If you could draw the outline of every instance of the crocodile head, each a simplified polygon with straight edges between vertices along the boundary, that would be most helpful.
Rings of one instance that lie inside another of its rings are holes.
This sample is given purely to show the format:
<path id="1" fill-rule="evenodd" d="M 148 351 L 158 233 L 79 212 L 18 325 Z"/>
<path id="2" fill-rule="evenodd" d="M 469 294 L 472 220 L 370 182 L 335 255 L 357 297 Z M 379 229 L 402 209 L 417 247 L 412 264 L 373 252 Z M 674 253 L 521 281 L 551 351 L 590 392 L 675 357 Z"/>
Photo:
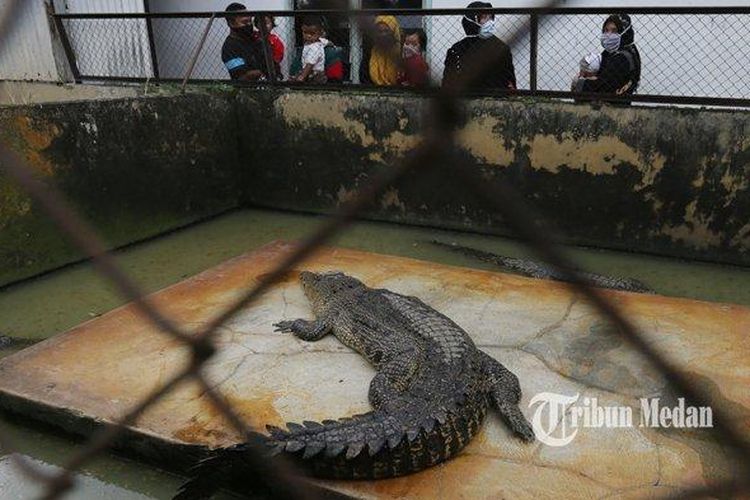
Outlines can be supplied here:
<path id="1" fill-rule="evenodd" d="M 300 273 L 300 280 L 305 294 L 310 301 L 315 311 L 320 311 L 333 299 L 360 289 L 366 287 L 363 283 L 352 277 L 339 272 L 321 273 L 322 274 L 304 271 Z"/>

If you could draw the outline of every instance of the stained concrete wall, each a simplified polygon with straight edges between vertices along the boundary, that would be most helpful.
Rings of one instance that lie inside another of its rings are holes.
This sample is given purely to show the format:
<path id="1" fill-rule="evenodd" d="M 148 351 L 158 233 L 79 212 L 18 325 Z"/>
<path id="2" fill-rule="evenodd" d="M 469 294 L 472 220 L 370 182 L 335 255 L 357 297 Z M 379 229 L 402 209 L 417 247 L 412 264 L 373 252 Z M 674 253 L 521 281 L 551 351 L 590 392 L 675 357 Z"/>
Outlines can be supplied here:
<path id="1" fill-rule="evenodd" d="M 56 183 L 105 236 L 111 247 L 130 243 L 242 204 L 317 213 L 332 213 L 378 172 L 390 168 L 419 141 L 428 100 L 414 95 L 380 94 L 360 90 L 341 93 L 335 91 L 242 89 L 181 96 L 51 104 L 0 109 L 0 137 L 20 151 L 43 180 Z M 656 108 L 611 108 L 553 102 L 511 101 L 486 98 L 466 102 L 469 118 L 459 132 L 460 146 L 445 154 L 442 162 L 390 189 L 366 215 L 372 219 L 508 235 L 504 222 L 454 179 L 450 172 L 464 164 L 478 168 L 489 184 L 502 179 L 513 184 L 563 232 L 568 243 L 746 265 L 750 264 L 750 113 Z M 79 259 L 31 200 L 0 175 L 0 285 Z"/>
<path id="2" fill-rule="evenodd" d="M 742 112 L 640 108 L 596 107 L 555 102 L 508 101 L 486 98 L 466 103 L 470 118 L 460 131 L 461 147 L 431 174 L 412 176 L 399 187 L 389 190 L 369 216 L 378 219 L 507 234 L 505 223 L 452 178 L 450 171 L 462 163 L 478 167 L 489 184 L 501 179 L 512 183 L 559 228 L 570 243 L 748 265 L 750 254 L 750 114 Z M 253 178 L 245 184 L 249 203 L 273 207 L 329 213 L 355 193 L 375 172 L 389 168 L 419 141 L 418 131 L 424 126 L 425 99 L 413 96 L 287 91 L 265 104 L 269 109 L 258 121 L 245 120 L 243 135 L 257 139 L 242 143 L 244 157 L 256 157 Z"/>
<path id="3" fill-rule="evenodd" d="M 81 214 L 91 221 L 112 248 L 143 239 L 237 206 L 239 194 L 235 180 L 237 143 L 231 108 L 226 99 L 206 96 L 79 102 L 0 108 L 0 138 L 23 156 L 39 178 L 59 187 Z M 82 257 L 66 241 L 35 202 L 0 173 L 0 285 L 78 260 Z"/>
<path id="4" fill-rule="evenodd" d="M 73 101 L 117 99 L 143 97 L 175 96 L 181 93 L 178 85 L 157 85 L 141 84 L 119 85 L 79 84 L 59 84 L 40 82 L 0 81 L 0 106 L 68 102 Z"/>

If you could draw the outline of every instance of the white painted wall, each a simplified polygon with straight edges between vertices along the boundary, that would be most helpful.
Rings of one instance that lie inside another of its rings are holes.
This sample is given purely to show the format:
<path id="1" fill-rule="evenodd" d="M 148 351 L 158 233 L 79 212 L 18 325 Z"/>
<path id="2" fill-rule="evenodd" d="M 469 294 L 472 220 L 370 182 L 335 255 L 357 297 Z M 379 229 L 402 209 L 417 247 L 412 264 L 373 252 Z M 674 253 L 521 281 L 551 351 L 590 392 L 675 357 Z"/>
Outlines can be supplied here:
<path id="1" fill-rule="evenodd" d="M 684 24 L 685 17 L 633 15 L 637 43 L 644 61 L 640 93 L 683 95 L 710 95 L 748 98 L 747 69 L 750 65 L 750 49 L 744 41 L 750 15 L 690 17 L 690 24 Z M 92 20 L 68 22 L 71 42 L 79 55 L 79 66 L 83 74 L 114 74 L 119 76 L 148 77 L 153 75 L 146 25 L 144 20 Z M 540 21 L 538 89 L 567 90 L 580 58 L 587 53 L 600 50 L 598 39 L 603 16 L 550 16 Z M 0 48 L 0 79 L 58 80 L 43 0 L 24 0 L 18 28 L 9 42 Z M 165 20 L 153 20 L 154 39 L 162 77 L 182 78 L 206 24 L 206 19 Z M 427 56 L 434 81 L 440 81 L 446 49 L 464 36 L 458 16 L 425 17 L 424 24 L 429 39 Z M 228 31 L 224 19 L 216 19 L 193 76 L 199 78 L 227 78 L 227 73 L 221 61 L 221 48 Z M 662 0 L 658 2 L 643 0 L 563 0 L 561 7 L 591 7 L 686 6 L 747 6 L 748 0 Z M 143 0 L 54 0 L 57 12 L 143 12 Z M 150 0 L 151 12 L 178 12 L 223 10 L 231 0 Z M 527 35 L 512 49 L 520 89 L 529 87 L 529 39 Z M 293 24 L 291 18 L 278 18 L 277 33 L 287 45 L 287 63 L 293 47 Z M 245 0 L 246 6 L 255 9 L 291 10 L 292 0 Z M 505 39 L 526 19 L 522 16 L 502 16 L 498 21 L 498 36 Z M 465 6 L 468 0 L 425 0 L 424 8 L 456 8 Z M 496 7 L 524 7 L 540 5 L 544 0 L 494 0 Z M 9 0 L 0 0 L 1 9 Z M 357 75 L 356 60 L 352 72 Z"/>
<path id="2" fill-rule="evenodd" d="M 120 77 L 134 77 L 145 78 L 153 76 L 153 72 L 146 21 L 142 19 L 96 19 L 92 20 L 64 20 L 71 43 L 76 54 L 80 72 L 84 75 L 112 75 Z M 55 9 L 59 13 L 144 13 L 144 0 L 55 0 Z"/>
<path id="3" fill-rule="evenodd" d="M 11 21 L 14 25 L 11 34 L 0 43 L 0 80 L 38 80 L 53 81 L 58 80 L 58 73 L 53 55 L 51 35 L 44 2 L 43 0 L 23 0 L 18 6 L 15 12 L 17 17 Z M 9 0 L 0 0 L 0 19 L 7 12 Z"/>

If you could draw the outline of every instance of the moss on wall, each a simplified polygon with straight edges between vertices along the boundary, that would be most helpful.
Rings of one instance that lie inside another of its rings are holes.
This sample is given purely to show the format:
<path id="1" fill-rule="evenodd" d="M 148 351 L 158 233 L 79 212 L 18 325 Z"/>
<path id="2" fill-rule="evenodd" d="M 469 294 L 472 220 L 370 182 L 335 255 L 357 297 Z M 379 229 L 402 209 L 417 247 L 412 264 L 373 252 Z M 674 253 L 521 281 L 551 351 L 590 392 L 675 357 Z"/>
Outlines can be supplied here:
<path id="1" fill-rule="evenodd" d="M 380 94 L 370 91 L 214 89 L 186 96 L 66 103 L 0 109 L 0 137 L 25 157 L 37 176 L 60 187 L 80 212 L 90 220 L 112 247 L 136 241 L 243 204 L 329 214 L 351 197 L 378 172 L 390 168 L 419 142 L 428 100 L 414 95 Z M 460 146 L 447 151 L 438 165 L 429 165 L 387 191 L 367 214 L 367 218 L 507 235 L 505 223 L 451 176 L 455 168 L 475 167 L 488 183 L 504 180 L 513 184 L 554 223 L 571 243 L 746 265 L 750 264 L 750 138 L 750 113 L 740 112 L 651 108 L 610 108 L 545 101 L 473 99 L 465 103 L 468 118 L 458 131 Z M 0 174 L 0 285 L 80 259 L 35 204 Z"/>
<path id="2" fill-rule="evenodd" d="M 237 178 L 237 138 L 232 106 L 225 100 L 204 96 L 85 102 L 0 109 L 0 136 L 21 155 L 39 178 L 60 188 L 79 212 L 91 222 L 112 248 L 152 236 L 237 206 L 239 197 Z M 78 260 L 82 257 L 64 238 L 35 203 L 6 177 L 0 174 L 0 285 Z"/>
<path id="3" fill-rule="evenodd" d="M 504 223 L 450 176 L 452 168 L 475 167 L 489 183 L 502 179 L 514 185 L 556 225 L 570 243 L 748 265 L 750 261 L 750 142 L 745 133 L 750 126 L 750 113 L 691 109 L 599 107 L 546 101 L 475 99 L 466 103 L 468 119 L 459 131 L 460 147 L 447 152 L 442 163 L 388 191 L 369 214 L 370 218 L 508 234 Z M 243 153 L 270 167 L 256 170 L 254 182 L 248 184 L 248 201 L 258 205 L 328 213 L 350 197 L 378 171 L 392 166 L 420 140 L 418 132 L 424 125 L 426 99 L 412 96 L 296 91 L 282 91 L 264 105 L 270 108 L 261 121 L 244 122 L 243 136 L 262 130 L 264 145 L 286 144 L 285 148 L 254 148 Z"/>

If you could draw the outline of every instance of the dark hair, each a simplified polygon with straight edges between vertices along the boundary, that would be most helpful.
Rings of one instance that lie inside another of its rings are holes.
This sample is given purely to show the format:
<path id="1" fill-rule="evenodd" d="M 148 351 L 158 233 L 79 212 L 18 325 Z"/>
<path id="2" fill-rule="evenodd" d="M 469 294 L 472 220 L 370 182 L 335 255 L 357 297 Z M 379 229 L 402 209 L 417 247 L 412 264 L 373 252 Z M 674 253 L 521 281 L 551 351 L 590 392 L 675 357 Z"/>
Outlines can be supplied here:
<path id="1" fill-rule="evenodd" d="M 472 11 L 474 12 L 466 12 L 464 17 L 462 19 L 462 25 L 466 34 L 470 36 L 477 35 L 480 29 L 477 23 L 479 18 L 484 12 Z M 466 9 L 480 9 L 484 8 L 488 9 L 492 9 L 493 7 L 491 3 L 478 1 L 474 1 L 467 5 Z"/>
<path id="2" fill-rule="evenodd" d="M 608 23 L 613 23 L 617 28 L 618 33 L 622 34 L 620 49 L 624 48 L 633 44 L 635 39 L 634 34 L 634 30 L 632 26 L 632 22 L 630 16 L 626 14 L 613 14 L 606 19 L 602 26 L 602 32 L 604 32 Z M 625 30 L 629 30 L 626 33 Z"/>
<path id="3" fill-rule="evenodd" d="M 321 18 L 317 16 L 305 16 L 301 22 L 301 26 L 316 27 L 323 30 L 324 26 Z"/>
<path id="4" fill-rule="evenodd" d="M 427 38 L 426 34 L 424 30 L 420 28 L 412 28 L 404 30 L 404 39 L 409 36 L 417 35 L 422 49 L 426 49 L 427 42 Z"/>
<path id="5" fill-rule="evenodd" d="M 230 4 L 226 7 L 225 12 L 230 12 L 247 11 L 246 6 L 240 3 L 235 2 Z M 227 24 L 231 27 L 233 20 L 237 17 L 233 16 L 227 16 L 226 19 Z"/>
<path id="6" fill-rule="evenodd" d="M 272 27 L 276 27 L 277 25 L 274 16 L 268 15 L 265 15 L 261 16 L 256 16 L 253 21 L 254 26 L 258 29 L 260 30 L 261 28 L 261 21 L 266 19 L 270 19 L 272 22 Z"/>

